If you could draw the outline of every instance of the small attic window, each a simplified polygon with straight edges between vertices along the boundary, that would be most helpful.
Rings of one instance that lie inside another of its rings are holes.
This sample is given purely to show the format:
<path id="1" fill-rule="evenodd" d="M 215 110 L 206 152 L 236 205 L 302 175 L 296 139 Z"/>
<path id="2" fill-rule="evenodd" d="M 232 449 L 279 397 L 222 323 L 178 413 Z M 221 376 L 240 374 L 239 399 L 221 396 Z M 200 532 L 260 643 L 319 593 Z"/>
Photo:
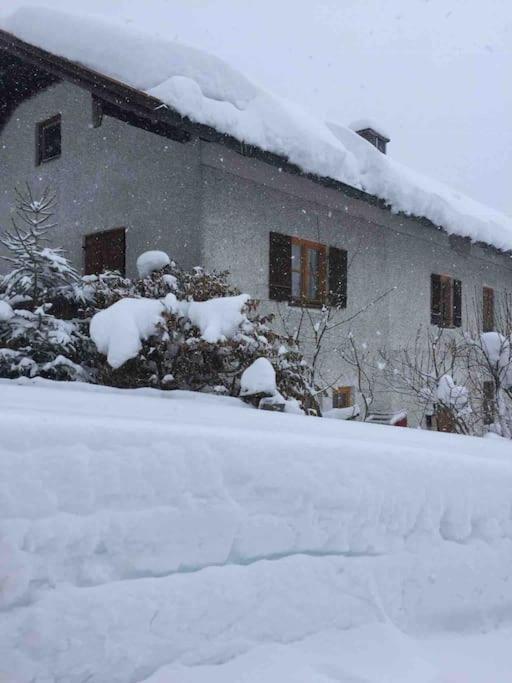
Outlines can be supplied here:
<path id="1" fill-rule="evenodd" d="M 381 152 L 386 155 L 387 144 L 390 140 L 382 134 L 372 128 L 368 127 L 354 131 L 373 145 Z"/>
<path id="2" fill-rule="evenodd" d="M 36 165 L 61 157 L 61 115 L 59 114 L 51 118 L 38 123 L 36 129 Z"/>

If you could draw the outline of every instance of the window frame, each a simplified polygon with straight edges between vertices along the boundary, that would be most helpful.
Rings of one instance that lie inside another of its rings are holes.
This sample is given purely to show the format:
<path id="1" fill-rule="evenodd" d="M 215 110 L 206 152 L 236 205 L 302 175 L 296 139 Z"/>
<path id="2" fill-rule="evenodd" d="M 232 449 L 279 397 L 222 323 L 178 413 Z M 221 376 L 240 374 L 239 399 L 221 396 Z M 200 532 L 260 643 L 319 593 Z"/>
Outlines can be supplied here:
<path id="1" fill-rule="evenodd" d="M 57 114 L 36 124 L 36 165 L 38 166 L 56 159 L 60 158 L 62 154 L 62 117 L 60 113 Z M 58 126 L 59 134 L 59 146 L 58 153 L 49 156 L 45 154 L 46 139 L 45 139 L 48 129 L 55 127 Z"/>
<path id="2" fill-rule="evenodd" d="M 462 281 L 457 278 L 450 275 L 435 273 L 431 273 L 431 299 L 430 306 L 431 324 L 444 329 L 455 329 L 462 326 Z M 435 302 L 434 287 L 434 279 L 437 279 L 438 295 L 440 301 Z M 439 319 L 434 323 L 434 317 Z M 458 310 L 455 303 L 458 302 Z M 438 302 L 438 306 L 434 305 Z"/>
<path id="3" fill-rule="evenodd" d="M 349 408 L 354 406 L 354 386 L 341 386 L 339 387 L 334 387 L 332 391 L 332 405 L 333 409 L 342 409 Z M 342 405 L 340 403 L 340 399 L 344 399 L 341 401 Z"/>
<path id="4" fill-rule="evenodd" d="M 321 307 L 326 302 L 328 289 L 327 274 L 327 266 L 328 250 L 326 245 L 318 242 L 297 237 L 291 237 L 291 243 L 292 255 L 290 267 L 292 285 L 291 292 L 290 304 L 295 305 L 306 305 L 310 307 Z M 318 254 L 318 267 L 316 271 L 318 279 L 318 298 L 312 298 L 308 295 L 310 282 L 309 257 L 308 251 L 316 251 Z M 293 281 L 294 273 L 299 273 L 299 294 L 294 292 Z M 300 248 L 300 256 L 299 267 L 295 264 L 293 253 L 294 247 Z"/>

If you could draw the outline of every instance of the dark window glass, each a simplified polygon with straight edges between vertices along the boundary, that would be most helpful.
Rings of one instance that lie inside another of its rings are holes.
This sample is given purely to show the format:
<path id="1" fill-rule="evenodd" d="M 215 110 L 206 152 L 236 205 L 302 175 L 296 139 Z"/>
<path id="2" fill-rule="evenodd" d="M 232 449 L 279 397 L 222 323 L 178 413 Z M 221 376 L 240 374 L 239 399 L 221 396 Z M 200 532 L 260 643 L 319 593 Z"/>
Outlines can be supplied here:
<path id="1" fill-rule="evenodd" d="M 440 327 L 460 327 L 462 315 L 462 285 L 461 281 L 444 275 L 431 274 L 431 323 Z"/>
<path id="2" fill-rule="evenodd" d="M 61 114 L 42 122 L 37 125 L 37 141 L 36 160 L 38 164 L 60 157 L 61 153 Z"/>

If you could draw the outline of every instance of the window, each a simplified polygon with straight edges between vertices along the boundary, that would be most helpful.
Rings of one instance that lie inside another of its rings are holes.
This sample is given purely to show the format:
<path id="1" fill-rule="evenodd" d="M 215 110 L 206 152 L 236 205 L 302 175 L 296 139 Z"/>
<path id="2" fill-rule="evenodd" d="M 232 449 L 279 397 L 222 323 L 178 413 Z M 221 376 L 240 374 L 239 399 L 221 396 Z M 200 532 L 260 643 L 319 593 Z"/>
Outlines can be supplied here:
<path id="1" fill-rule="evenodd" d="M 446 328 L 461 326 L 462 286 L 461 281 L 445 275 L 431 274 L 431 324 Z"/>
<path id="2" fill-rule="evenodd" d="M 347 251 L 334 247 L 330 247 L 314 242 L 277 233 L 270 233 L 269 276 L 269 298 L 279 301 L 287 301 L 293 304 L 303 304 L 309 306 L 319 306 L 327 302 L 340 308 L 346 307 L 347 293 Z"/>
<path id="3" fill-rule="evenodd" d="M 344 386 L 342 387 L 334 388 L 332 397 L 333 401 L 333 408 L 347 408 L 353 406 L 353 388 L 350 386 Z"/>
<path id="4" fill-rule="evenodd" d="M 357 134 L 364 138 L 373 145 L 381 152 L 384 154 L 386 154 L 387 143 L 391 141 L 386 137 L 372 128 L 364 128 L 362 129 L 356 130 Z"/>
<path id="5" fill-rule="evenodd" d="M 95 129 L 102 125 L 103 117 L 103 104 L 101 99 L 93 94 L 92 97 L 92 125 Z"/>
<path id="6" fill-rule="evenodd" d="M 493 381 L 483 381 L 483 419 L 485 425 L 491 425 L 494 421 L 495 405 L 495 386 Z"/>
<path id="7" fill-rule="evenodd" d="M 483 330 L 485 332 L 494 331 L 494 288 L 483 286 L 483 304 L 482 308 Z"/>
<path id="8" fill-rule="evenodd" d="M 89 234 L 85 236 L 84 248 L 85 252 L 85 274 L 99 274 L 105 271 L 118 271 L 121 275 L 125 274 L 125 228 L 118 228 L 112 230 Z"/>
<path id="9" fill-rule="evenodd" d="M 37 124 L 36 137 L 36 165 L 61 157 L 61 114 L 58 115 Z"/>
<path id="10" fill-rule="evenodd" d="M 292 238 L 291 274 L 292 278 L 292 300 L 299 302 L 314 303 L 320 304 L 325 299 L 326 285 L 326 247 L 320 244 L 296 238 Z"/>

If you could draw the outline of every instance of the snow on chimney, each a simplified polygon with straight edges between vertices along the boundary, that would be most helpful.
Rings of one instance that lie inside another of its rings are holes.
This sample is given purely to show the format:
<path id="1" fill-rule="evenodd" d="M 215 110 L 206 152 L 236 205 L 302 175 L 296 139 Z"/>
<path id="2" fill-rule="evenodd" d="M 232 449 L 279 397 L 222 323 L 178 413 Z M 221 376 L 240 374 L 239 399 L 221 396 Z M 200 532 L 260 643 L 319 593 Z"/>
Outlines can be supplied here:
<path id="1" fill-rule="evenodd" d="M 375 146 L 380 151 L 384 154 L 386 154 L 387 143 L 390 143 L 390 138 L 385 134 L 380 126 L 369 120 L 360 120 L 352 123 L 349 127 L 362 137 Z"/>

